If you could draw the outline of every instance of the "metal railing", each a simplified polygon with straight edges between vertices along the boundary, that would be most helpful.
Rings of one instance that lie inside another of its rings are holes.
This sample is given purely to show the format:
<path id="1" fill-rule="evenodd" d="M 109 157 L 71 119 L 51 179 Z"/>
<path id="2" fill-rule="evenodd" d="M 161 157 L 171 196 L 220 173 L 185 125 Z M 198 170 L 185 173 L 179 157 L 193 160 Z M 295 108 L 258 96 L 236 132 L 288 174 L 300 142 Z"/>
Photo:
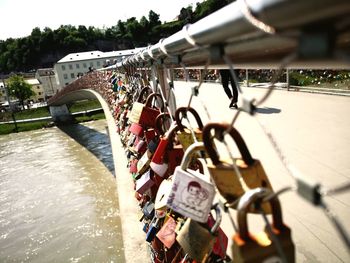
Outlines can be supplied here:
<path id="1" fill-rule="evenodd" d="M 349 64 L 337 55 L 332 48 L 336 47 L 342 50 L 349 51 L 350 32 L 349 27 L 350 2 L 346 0 L 268 0 L 260 1 L 238 0 L 193 24 L 187 25 L 180 31 L 164 39 L 117 64 L 116 67 L 149 63 L 153 61 L 159 61 L 169 67 L 179 66 L 181 62 L 189 66 L 202 66 L 209 61 L 213 67 L 226 64 L 223 59 L 223 55 L 228 56 L 238 68 L 277 68 L 282 58 L 292 52 L 298 52 L 298 58 L 289 64 L 288 68 L 349 68 Z"/>

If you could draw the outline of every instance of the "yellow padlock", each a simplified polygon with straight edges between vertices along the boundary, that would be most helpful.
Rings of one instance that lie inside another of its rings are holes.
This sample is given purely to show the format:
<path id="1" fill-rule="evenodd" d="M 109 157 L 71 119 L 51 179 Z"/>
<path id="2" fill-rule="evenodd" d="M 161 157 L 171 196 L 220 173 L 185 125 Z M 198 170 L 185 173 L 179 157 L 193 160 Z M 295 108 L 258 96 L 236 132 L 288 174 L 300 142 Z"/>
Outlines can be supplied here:
<path id="1" fill-rule="evenodd" d="M 243 139 L 238 131 L 234 127 L 230 127 L 229 124 L 221 123 L 208 123 L 203 129 L 203 141 L 207 152 L 210 158 L 207 161 L 207 166 L 212 177 L 220 193 L 228 202 L 232 202 L 237 201 L 245 192 L 246 189 L 241 185 L 245 185 L 250 189 L 261 187 L 269 188 L 272 192 L 272 187 L 260 161 L 256 159 L 253 159 Z M 220 159 L 211 136 L 211 131 L 214 130 L 217 137 L 222 141 L 224 133 L 230 128 L 230 134 L 237 146 L 241 154 L 242 158 L 234 158 L 242 178 L 237 175 L 234 169 L 232 161 L 224 161 Z M 271 211 L 269 204 L 264 204 L 263 208 L 266 213 L 270 213 Z M 256 212 L 254 209 L 249 212 Z"/>
<path id="2" fill-rule="evenodd" d="M 175 120 L 179 128 L 179 130 L 176 134 L 177 137 L 179 141 L 183 147 L 184 151 L 192 144 L 195 142 L 194 137 L 194 135 L 198 143 L 202 141 L 202 134 L 203 124 L 199 115 L 195 109 L 191 107 L 179 107 L 175 112 Z M 197 123 L 198 127 L 199 128 L 194 128 L 192 131 L 189 129 L 183 126 L 181 119 L 181 113 L 184 117 L 187 113 L 188 112 L 190 112 L 194 117 Z"/>

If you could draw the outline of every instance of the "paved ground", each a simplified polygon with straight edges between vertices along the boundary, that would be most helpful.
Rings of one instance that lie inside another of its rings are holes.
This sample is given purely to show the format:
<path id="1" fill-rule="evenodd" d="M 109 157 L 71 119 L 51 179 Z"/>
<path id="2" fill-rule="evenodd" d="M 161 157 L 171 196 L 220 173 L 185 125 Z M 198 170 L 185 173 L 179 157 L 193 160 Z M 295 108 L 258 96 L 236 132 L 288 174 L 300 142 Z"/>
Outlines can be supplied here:
<path id="1" fill-rule="evenodd" d="M 258 110 L 258 114 L 254 118 L 246 114 L 241 114 L 235 125 L 241 133 L 254 157 L 261 160 L 275 191 L 285 186 L 294 186 L 294 180 L 288 175 L 259 124 L 257 118 L 266 124 L 272 132 L 290 162 L 304 175 L 319 181 L 326 187 L 331 187 L 350 181 L 350 98 L 346 97 L 277 90 L 271 96 Z M 297 262 L 350 262 L 349 254 L 330 222 L 321 210 L 306 202 L 292 191 L 281 196 L 285 223 L 291 227 L 297 251 Z M 204 102 L 208 109 L 211 121 L 231 121 L 235 111 L 228 108 L 229 101 L 220 84 L 206 83 L 200 88 L 199 97 L 193 99 L 193 106 L 201 115 L 204 123 L 209 121 L 200 101 Z M 326 201 L 350 233 L 350 192 L 326 198 Z M 196 83 L 175 82 L 175 88 L 178 106 L 187 105 L 191 89 Z M 242 89 L 246 95 L 259 99 L 267 89 L 249 87 Z M 262 220 L 249 216 L 252 231 L 262 229 L 263 225 Z M 233 234 L 233 229 L 226 215 L 222 226 L 230 238 Z M 235 212 L 231 213 L 235 218 Z"/>

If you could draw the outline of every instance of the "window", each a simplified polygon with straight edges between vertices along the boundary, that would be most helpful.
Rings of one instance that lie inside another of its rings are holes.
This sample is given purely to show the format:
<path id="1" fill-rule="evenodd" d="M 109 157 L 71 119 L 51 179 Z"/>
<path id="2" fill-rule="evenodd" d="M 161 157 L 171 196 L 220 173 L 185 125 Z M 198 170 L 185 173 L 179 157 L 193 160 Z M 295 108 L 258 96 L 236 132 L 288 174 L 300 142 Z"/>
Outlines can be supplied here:
<path id="1" fill-rule="evenodd" d="M 43 94 L 40 92 L 38 92 L 39 97 L 41 95 Z"/>
<path id="2" fill-rule="evenodd" d="M 99 68 L 100 64 L 100 61 L 97 61 L 97 65 Z"/>
<path id="3" fill-rule="evenodd" d="M 63 75 L 64 79 L 68 79 L 68 75 L 66 74 Z"/>
<path id="4" fill-rule="evenodd" d="M 37 89 L 40 89 L 39 85 L 38 87 L 37 85 Z"/>
<path id="5" fill-rule="evenodd" d="M 73 73 L 71 73 L 71 78 L 75 78 L 75 74 Z"/>
<path id="6" fill-rule="evenodd" d="M 71 69 L 72 71 L 73 67 L 72 64 L 69 64 L 69 69 Z"/>
<path id="7" fill-rule="evenodd" d="M 80 67 L 80 65 L 78 64 L 76 64 L 76 68 L 79 69 Z"/>
<path id="8" fill-rule="evenodd" d="M 65 65 L 61 65 L 62 70 L 64 71 L 66 69 Z"/>
<path id="9" fill-rule="evenodd" d="M 86 68 L 87 68 L 87 64 L 85 63 L 83 63 L 83 67 Z"/>
<path id="10" fill-rule="evenodd" d="M 92 61 L 91 63 L 90 61 L 90 67 L 93 67 L 94 66 Z"/>

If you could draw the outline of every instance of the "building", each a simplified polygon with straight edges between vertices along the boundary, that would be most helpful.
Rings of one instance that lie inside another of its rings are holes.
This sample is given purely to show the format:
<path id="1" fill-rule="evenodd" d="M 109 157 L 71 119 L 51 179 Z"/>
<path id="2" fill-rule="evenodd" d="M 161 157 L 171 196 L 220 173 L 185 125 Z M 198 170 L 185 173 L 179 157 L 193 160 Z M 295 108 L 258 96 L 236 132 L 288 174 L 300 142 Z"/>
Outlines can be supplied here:
<path id="1" fill-rule="evenodd" d="M 85 74 L 89 71 L 89 68 L 97 69 L 120 62 L 123 58 L 137 53 L 144 48 L 139 48 L 137 49 L 105 52 L 97 51 L 93 51 L 76 53 L 72 53 L 64 57 L 55 64 L 54 67 L 55 75 L 57 82 L 58 89 L 62 88 L 74 81 L 76 78 Z"/>
<path id="2" fill-rule="evenodd" d="M 45 100 L 45 93 L 43 88 L 41 84 L 38 79 L 34 78 L 30 79 L 25 79 L 25 83 L 26 82 L 31 85 L 33 92 L 34 90 L 35 95 L 31 97 L 30 97 L 29 101 L 31 101 L 35 103 L 40 102 L 44 102 Z"/>
<path id="3" fill-rule="evenodd" d="M 55 77 L 55 73 L 53 69 L 54 68 L 44 68 L 42 69 L 38 69 L 36 72 L 35 77 L 41 84 L 43 90 L 45 99 L 46 100 L 55 95 L 58 90 L 57 82 Z"/>

